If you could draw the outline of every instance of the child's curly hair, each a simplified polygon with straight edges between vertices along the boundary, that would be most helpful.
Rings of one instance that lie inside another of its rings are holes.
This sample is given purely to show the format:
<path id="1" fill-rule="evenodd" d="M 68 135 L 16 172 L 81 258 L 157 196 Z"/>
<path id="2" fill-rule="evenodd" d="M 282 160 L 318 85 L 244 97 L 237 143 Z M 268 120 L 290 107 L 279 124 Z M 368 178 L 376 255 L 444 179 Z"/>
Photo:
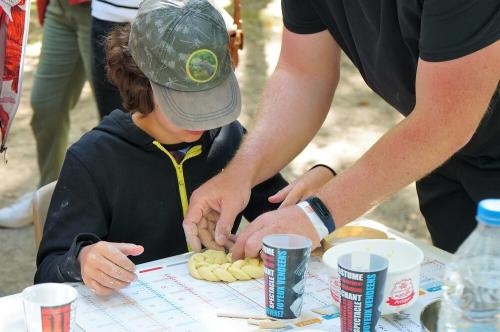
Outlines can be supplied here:
<path id="1" fill-rule="evenodd" d="M 149 80 L 139 68 L 132 57 L 128 49 L 130 30 L 130 23 L 116 28 L 107 36 L 105 45 L 107 57 L 106 71 L 108 78 L 118 89 L 125 109 L 132 113 L 139 112 L 143 114 L 148 114 L 154 109 L 154 102 L 152 90 Z"/>

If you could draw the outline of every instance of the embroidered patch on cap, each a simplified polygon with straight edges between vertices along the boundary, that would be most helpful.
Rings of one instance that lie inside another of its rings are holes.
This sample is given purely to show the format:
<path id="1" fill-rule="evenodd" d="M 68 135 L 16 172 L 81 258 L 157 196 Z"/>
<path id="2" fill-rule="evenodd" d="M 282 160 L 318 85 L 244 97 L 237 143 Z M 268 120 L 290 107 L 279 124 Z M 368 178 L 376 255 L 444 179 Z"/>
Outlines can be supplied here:
<path id="1" fill-rule="evenodd" d="M 217 73 L 218 65 L 218 60 L 216 55 L 211 51 L 207 49 L 201 49 L 193 52 L 189 57 L 186 63 L 186 72 L 189 78 L 193 81 L 197 83 L 205 83 L 213 79 Z"/>

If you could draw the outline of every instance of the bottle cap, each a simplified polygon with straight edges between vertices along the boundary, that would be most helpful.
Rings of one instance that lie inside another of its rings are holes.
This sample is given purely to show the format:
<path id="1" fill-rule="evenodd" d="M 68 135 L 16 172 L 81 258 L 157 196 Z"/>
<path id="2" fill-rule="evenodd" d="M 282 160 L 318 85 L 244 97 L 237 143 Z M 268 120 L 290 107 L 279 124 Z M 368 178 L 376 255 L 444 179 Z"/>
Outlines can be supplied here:
<path id="1" fill-rule="evenodd" d="M 486 199 L 479 202 L 478 207 L 477 213 L 476 217 L 479 222 L 482 222 L 487 224 L 496 226 L 500 226 L 500 199 Z"/>

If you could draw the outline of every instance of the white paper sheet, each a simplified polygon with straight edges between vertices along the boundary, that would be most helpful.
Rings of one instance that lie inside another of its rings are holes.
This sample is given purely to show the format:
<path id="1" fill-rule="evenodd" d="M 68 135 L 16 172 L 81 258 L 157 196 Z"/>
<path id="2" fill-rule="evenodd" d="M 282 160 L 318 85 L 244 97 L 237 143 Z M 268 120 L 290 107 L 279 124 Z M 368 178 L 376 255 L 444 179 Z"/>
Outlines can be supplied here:
<path id="1" fill-rule="evenodd" d="M 80 294 L 77 311 L 77 323 L 84 331 L 174 331 L 178 332 L 199 331 L 255 331 L 256 327 L 248 324 L 244 319 L 219 318 L 215 314 L 222 312 L 264 315 L 264 287 L 263 280 L 241 281 L 231 283 L 199 281 L 189 275 L 187 265 L 187 254 L 138 266 L 138 281 L 127 288 L 107 298 L 99 297 L 95 295 L 82 285 L 75 286 Z M 329 331 L 340 331 L 340 321 L 337 309 L 332 306 L 329 291 L 329 274 L 327 269 L 318 258 L 312 258 L 309 267 L 305 292 L 304 305 L 301 318 L 287 323 L 287 326 L 279 331 L 300 330 L 305 328 Z M 441 280 L 444 264 L 438 257 L 427 254 L 421 269 L 421 286 L 420 297 L 414 306 L 399 314 L 382 317 L 378 324 L 378 330 L 386 332 L 408 332 L 421 331 L 419 320 L 420 312 L 427 304 L 441 296 Z M 320 315 L 311 311 L 322 307 L 333 314 L 327 315 Z"/>

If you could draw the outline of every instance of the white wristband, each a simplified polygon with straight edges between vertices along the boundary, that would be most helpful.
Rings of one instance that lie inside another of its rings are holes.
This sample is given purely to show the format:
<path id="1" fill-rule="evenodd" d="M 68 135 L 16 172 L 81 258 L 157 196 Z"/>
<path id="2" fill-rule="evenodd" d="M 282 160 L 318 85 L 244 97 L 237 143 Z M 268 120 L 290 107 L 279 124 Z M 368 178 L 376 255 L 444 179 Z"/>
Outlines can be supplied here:
<path id="1" fill-rule="evenodd" d="M 329 233 L 327 228 L 319 217 L 315 212 L 307 201 L 303 201 L 299 203 L 298 202 L 297 206 L 302 209 L 302 210 L 306 215 L 316 230 L 320 239 L 321 240 L 326 237 Z"/>

